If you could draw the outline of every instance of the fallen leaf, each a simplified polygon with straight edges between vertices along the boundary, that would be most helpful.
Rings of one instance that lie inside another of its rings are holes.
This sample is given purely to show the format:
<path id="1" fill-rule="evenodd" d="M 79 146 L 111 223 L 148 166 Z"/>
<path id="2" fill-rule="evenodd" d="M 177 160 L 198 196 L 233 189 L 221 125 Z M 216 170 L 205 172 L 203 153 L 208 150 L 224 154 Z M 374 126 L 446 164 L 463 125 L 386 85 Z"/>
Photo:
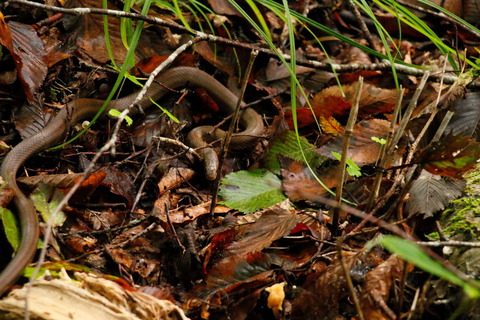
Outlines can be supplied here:
<path id="1" fill-rule="evenodd" d="M 355 125 L 353 131 L 350 141 L 347 157 L 355 162 L 360 167 L 365 165 L 374 163 L 377 159 L 381 146 L 380 144 L 372 140 L 372 136 L 380 139 L 388 137 L 387 136 L 390 125 L 388 121 L 380 119 L 363 120 Z M 333 151 L 342 154 L 344 136 L 337 136 L 328 142 L 328 143 L 316 150 L 320 154 L 331 159 L 335 159 L 331 152 Z"/>
<path id="2" fill-rule="evenodd" d="M 292 229 L 296 226 L 300 219 L 296 214 L 296 212 L 288 200 L 286 200 L 265 210 L 260 218 L 250 227 L 245 235 L 239 240 L 234 242 L 229 246 L 226 254 L 230 254 L 240 256 L 244 256 L 248 253 L 254 253 L 262 250 L 276 240 L 284 236 L 289 234 Z"/>
<path id="3" fill-rule="evenodd" d="M 436 212 L 444 209 L 449 202 L 461 196 L 465 185 L 465 181 L 454 181 L 454 180 L 430 173 L 424 169 L 419 177 L 414 181 L 410 190 L 408 199 L 406 203 L 406 210 L 409 214 L 410 217 L 416 213 L 424 214 L 424 218 L 431 217 Z"/>
<path id="4" fill-rule="evenodd" d="M 429 171 L 431 173 L 454 178 L 461 179 L 462 175 L 472 169 L 473 169 L 480 157 L 480 143 L 474 141 L 467 136 L 461 135 L 454 135 L 450 133 L 445 137 L 418 153 L 413 162 L 423 164 L 425 170 Z"/>
<path id="5" fill-rule="evenodd" d="M 187 182 L 194 177 L 195 171 L 191 169 L 187 168 L 175 168 L 171 167 L 168 171 L 162 178 L 158 185 L 159 193 L 160 195 L 174 188 L 177 188 L 181 184 Z"/>
<path id="6" fill-rule="evenodd" d="M 320 197 L 321 197 L 329 192 L 323 187 L 325 186 L 330 189 L 336 187 L 338 183 L 338 166 L 332 166 L 316 170 L 313 173 L 310 168 L 300 161 L 293 160 L 286 157 L 280 157 L 282 164 L 282 189 L 289 199 L 294 202 L 301 201 L 318 202 Z M 314 175 L 324 184 L 320 184 Z"/>
<path id="7" fill-rule="evenodd" d="M 222 198 L 221 204 L 241 211 L 245 213 L 251 213 L 261 209 L 267 208 L 286 199 L 280 190 L 281 183 L 280 179 L 271 172 L 264 170 L 253 170 L 251 171 L 240 171 L 229 174 L 222 179 L 219 194 Z"/>
<path id="8" fill-rule="evenodd" d="M 395 319 L 396 317 L 395 312 L 386 304 L 389 300 L 391 289 L 395 281 L 399 281 L 402 277 L 404 266 L 403 262 L 397 255 L 391 255 L 388 259 L 367 273 L 364 280 L 364 284 L 362 290 L 363 294 L 361 298 L 360 304 L 364 313 L 365 319 Z M 411 265 L 409 271 L 414 268 Z"/>
<path id="9" fill-rule="evenodd" d="M 287 157 L 291 159 L 300 161 L 304 163 L 309 163 L 311 166 L 316 167 L 320 166 L 327 158 L 321 156 L 314 152 L 316 147 L 308 142 L 307 138 L 297 136 L 294 131 L 286 130 L 274 138 L 272 142 L 268 153 L 265 157 L 263 161 L 268 169 L 277 174 L 279 173 L 282 167 L 278 155 Z"/>
<path id="10" fill-rule="evenodd" d="M 24 91 L 28 101 L 32 101 L 36 92 L 45 79 L 47 72 L 46 52 L 42 41 L 38 36 L 35 30 L 30 26 L 12 21 L 7 24 L 11 34 L 13 51 L 10 52 L 14 58 L 18 75 L 22 83 Z"/>

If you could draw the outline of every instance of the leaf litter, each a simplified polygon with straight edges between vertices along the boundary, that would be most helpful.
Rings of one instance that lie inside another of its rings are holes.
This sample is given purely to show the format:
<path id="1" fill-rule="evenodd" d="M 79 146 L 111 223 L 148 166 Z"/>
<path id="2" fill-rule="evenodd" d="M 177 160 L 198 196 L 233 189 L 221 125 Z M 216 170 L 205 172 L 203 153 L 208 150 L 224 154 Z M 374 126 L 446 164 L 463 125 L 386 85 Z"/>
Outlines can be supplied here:
<path id="1" fill-rule="evenodd" d="M 398 95 L 390 71 L 360 71 L 339 74 L 340 87 L 332 78 L 332 72 L 299 66 L 298 71 L 312 97 L 310 110 L 304 97 L 297 98 L 305 107 L 297 109 L 300 137 L 280 124 L 268 133 L 266 148 L 252 155 L 231 152 L 225 161 L 226 170 L 220 188 L 221 201 L 211 211 L 212 191 L 195 159 L 174 147 L 153 145 L 152 139 L 160 134 L 176 139 L 186 135 L 183 124 L 175 127 L 164 115 L 151 115 L 151 120 L 137 119 L 137 130 L 120 132 L 117 154 L 102 155 L 104 165 L 84 184 L 56 224 L 55 243 L 49 252 L 49 260 L 67 259 L 89 267 L 96 273 L 121 276 L 130 286 L 147 291 L 154 287 L 159 295 L 177 303 L 191 319 L 348 319 L 358 317 L 354 294 L 365 319 L 384 319 L 436 317 L 426 305 L 415 309 L 413 296 L 414 289 L 425 295 L 428 281 L 413 272 L 413 266 L 378 246 L 370 247 L 369 242 L 388 231 L 353 215 L 353 209 L 343 210 L 336 228 L 330 191 L 336 192 L 342 170 L 332 152 L 342 153 L 346 134 L 350 134 L 346 125 L 359 75 L 367 79 L 360 95 L 359 117 L 351 133 L 346 157 L 360 167 L 362 177 L 347 176 L 343 196 L 349 203 L 421 239 L 436 229 L 433 222 L 451 201 L 463 195 L 464 174 L 474 169 L 479 157 L 477 93 L 462 86 L 453 93 L 443 92 L 442 108 L 450 107 L 456 111 L 441 140 L 431 143 L 435 129 L 440 124 L 441 112 L 416 149 L 412 141 L 425 124 L 439 91 L 431 88 L 417 102 L 419 106 L 397 146 L 384 146 L 391 134 L 391 121 Z M 100 71 L 110 59 L 105 50 L 100 16 L 64 16 L 62 21 L 43 27 L 38 36 L 33 27 L 11 20 L 24 9 L 14 6 L 8 22 L 1 18 L 3 55 L 14 66 L 0 74 L 2 94 L 23 111 L 28 108 L 13 86 L 34 106 L 22 117 L 15 116 L 17 129 L 22 135 L 30 130 L 32 135 L 50 119 L 51 111 L 76 95 L 103 98 L 111 83 L 110 73 Z M 93 155 L 110 129 L 108 125 L 101 125 L 58 153 L 44 152 L 26 165 L 28 174 L 43 173 L 33 178 L 25 178 L 32 185 L 53 185 L 53 193 L 44 193 L 40 201 L 44 207 L 61 197 L 61 189 L 70 188 L 83 168 L 77 164 Z M 275 116 L 293 128 L 293 116 L 288 104 L 289 76 L 275 60 L 259 57 L 261 62 L 254 68 L 247 98 L 268 122 Z M 195 48 L 196 54 L 185 53 L 179 59 L 178 65 L 194 65 L 209 70 L 226 83 L 237 84 L 248 51 L 205 42 Z M 138 76 L 146 73 L 168 57 L 180 38 L 170 30 L 150 26 L 142 38 L 136 58 Z M 205 15 L 202 20 L 186 15 L 189 21 L 225 36 L 228 27 L 243 39 L 258 41 L 257 34 L 235 9 L 223 1 L 210 1 L 212 8 L 223 16 Z M 328 60 L 324 52 L 305 41 L 298 55 L 329 62 L 369 64 L 372 58 L 355 47 L 333 43 Z M 336 8 L 307 10 L 308 15 L 361 41 L 356 24 L 349 16 L 345 7 Z M 411 42 L 403 41 L 400 45 L 405 62 L 431 61 L 438 52 L 425 50 L 416 33 L 405 31 Z M 193 98 L 189 103 L 203 104 L 205 108 L 184 118 L 189 123 L 212 124 L 217 108 L 208 97 Z M 115 61 L 121 64 L 125 50 L 120 37 L 118 19 L 108 18 Z M 266 17 L 276 41 L 284 41 L 282 21 L 263 6 L 260 14 Z M 424 169 L 413 182 L 406 197 L 398 198 L 415 165 Z M 408 102 L 415 90 L 417 78 L 401 76 L 400 81 L 407 89 L 404 99 Z M 176 96 L 170 102 L 176 115 L 185 112 L 184 98 Z M 390 17 L 378 15 L 391 33 L 399 26 Z M 69 6 L 96 6 L 95 1 L 70 1 Z M 380 156 L 387 147 L 392 151 L 384 168 Z M 12 216 L 2 213 L 3 226 L 12 225 Z M 296 9 L 307 9 L 312 3 L 298 0 Z M 59 49 L 60 38 L 76 45 Z M 158 11 L 158 15 L 174 19 L 170 12 Z M 414 154 L 412 161 L 406 162 L 406 151 Z M 151 41 L 153 36 L 162 37 L 166 41 Z M 264 95 L 273 95 L 272 100 L 262 101 Z M 356 229 L 362 222 L 366 223 L 364 231 Z M 35 54 L 29 46 L 38 46 Z M 346 280 L 353 278 L 353 288 Z M 30 56 L 20 55 L 19 48 Z"/>

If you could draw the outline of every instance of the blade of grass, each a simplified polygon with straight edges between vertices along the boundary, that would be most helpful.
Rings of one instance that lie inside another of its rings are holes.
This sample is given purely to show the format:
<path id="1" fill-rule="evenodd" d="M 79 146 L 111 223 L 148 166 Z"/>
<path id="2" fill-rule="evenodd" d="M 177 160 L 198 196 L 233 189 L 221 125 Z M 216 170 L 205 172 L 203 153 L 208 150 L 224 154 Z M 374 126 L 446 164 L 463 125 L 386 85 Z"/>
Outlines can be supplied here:
<path id="1" fill-rule="evenodd" d="M 138 21 L 137 27 L 136 27 L 126 56 L 125 61 L 120 70 L 120 72 L 112 89 L 109 95 L 98 112 L 92 119 L 88 125 L 72 138 L 60 145 L 50 149 L 57 149 L 69 144 L 77 139 L 87 131 L 96 121 L 103 113 L 106 108 L 108 104 L 113 98 L 117 90 L 124 79 L 124 76 L 131 67 L 133 67 L 135 50 L 138 44 L 139 39 L 144 25 L 144 21 Z M 142 14 L 147 14 L 151 5 L 151 1 L 146 1 L 142 9 Z M 102 3 L 106 9 L 107 6 L 107 0 L 102 0 Z M 107 48 L 109 45 L 107 43 Z"/>

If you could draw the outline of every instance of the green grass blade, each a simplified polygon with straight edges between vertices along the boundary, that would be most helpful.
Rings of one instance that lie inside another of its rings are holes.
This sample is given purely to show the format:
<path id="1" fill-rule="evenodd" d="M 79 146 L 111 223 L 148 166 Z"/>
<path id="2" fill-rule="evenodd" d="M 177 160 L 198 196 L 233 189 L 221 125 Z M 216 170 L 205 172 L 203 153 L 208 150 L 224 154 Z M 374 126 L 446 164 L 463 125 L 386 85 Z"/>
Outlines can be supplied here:
<path id="1" fill-rule="evenodd" d="M 93 117 L 88 126 L 87 126 L 75 136 L 66 142 L 58 146 L 51 148 L 52 149 L 57 149 L 69 144 L 85 133 L 96 121 L 103 113 L 109 103 L 113 98 L 121 84 L 124 80 L 124 76 L 126 75 L 128 70 L 134 65 L 134 60 L 135 50 L 138 44 L 143 27 L 145 21 L 138 21 L 137 27 L 136 27 L 134 32 L 132 38 L 125 60 L 120 70 L 120 72 L 112 89 L 109 95 L 96 115 Z M 148 12 L 152 1 L 146 1 L 143 6 L 141 14 L 146 15 Z M 106 7 L 106 0 L 102 0 Z"/>
<path id="2" fill-rule="evenodd" d="M 471 299 L 476 299 L 480 298 L 480 282 L 477 281 L 478 287 L 475 287 L 461 278 L 455 273 L 447 269 L 439 262 L 429 257 L 418 245 L 413 242 L 396 236 L 387 235 L 381 237 L 378 241 L 383 246 L 392 253 L 396 254 L 404 260 L 414 264 L 419 268 L 427 272 L 437 276 L 445 280 L 462 287 Z"/>

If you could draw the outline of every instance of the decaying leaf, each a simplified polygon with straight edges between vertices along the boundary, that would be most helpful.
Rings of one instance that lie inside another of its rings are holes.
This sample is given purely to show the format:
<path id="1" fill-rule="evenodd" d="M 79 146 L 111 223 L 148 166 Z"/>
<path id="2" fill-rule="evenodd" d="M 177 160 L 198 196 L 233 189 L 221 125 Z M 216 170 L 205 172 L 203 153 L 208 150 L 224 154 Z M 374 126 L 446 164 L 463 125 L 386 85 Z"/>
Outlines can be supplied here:
<path id="1" fill-rule="evenodd" d="M 154 271 L 158 271 L 160 263 L 159 257 L 160 251 L 158 244 L 153 242 L 152 239 L 157 239 L 159 232 L 161 235 L 164 231 L 159 225 L 147 233 L 143 234 L 147 227 L 144 225 L 134 227 L 130 228 L 114 239 L 107 247 L 107 252 L 116 263 L 123 266 L 132 273 L 137 273 L 144 278 L 148 278 Z"/>
<path id="2" fill-rule="evenodd" d="M 47 73 L 47 66 L 45 49 L 43 43 L 32 26 L 12 21 L 7 24 L 11 35 L 12 45 L 10 46 L 12 55 L 14 59 L 18 75 L 22 83 L 25 94 L 28 100 L 31 101 L 40 86 L 43 82 Z"/>
<path id="3" fill-rule="evenodd" d="M 258 252 L 268 246 L 274 241 L 290 233 L 290 232 L 300 220 L 295 211 L 288 200 L 286 200 L 265 210 L 260 218 L 255 222 L 253 226 L 249 228 L 246 234 L 239 240 L 230 245 L 228 249 L 228 254 L 243 256 L 250 252 L 251 253 Z"/>
<path id="4" fill-rule="evenodd" d="M 325 186 L 330 189 L 335 187 L 338 183 L 338 166 L 332 166 L 313 171 L 313 173 L 304 163 L 284 157 L 280 157 L 282 164 L 282 189 L 289 199 L 294 202 L 301 201 L 306 201 L 314 203 L 319 201 L 319 197 L 324 196 L 328 192 L 324 187 Z M 320 184 L 314 176 L 314 173 L 323 184 L 323 186 Z"/>
<path id="5" fill-rule="evenodd" d="M 419 163 L 424 165 L 424 169 L 434 174 L 460 179 L 462 175 L 474 167 L 480 157 L 480 143 L 474 141 L 467 136 L 461 135 L 454 135 L 450 133 L 445 137 L 418 153 L 414 160 L 415 163 Z"/>
<path id="6" fill-rule="evenodd" d="M 336 260 L 327 267 L 308 277 L 306 283 L 301 288 L 298 294 L 293 301 L 292 310 L 292 317 L 295 319 L 336 319 L 339 314 L 339 306 L 341 302 L 348 294 L 346 288 L 346 282 L 340 262 Z M 348 269 L 351 270 L 357 261 L 360 255 L 351 253 L 344 253 L 344 259 Z"/>
<path id="7" fill-rule="evenodd" d="M 380 119 L 372 119 L 370 120 L 365 120 L 358 123 L 354 126 L 353 133 L 351 137 L 350 144 L 347 155 L 347 158 L 351 159 L 359 166 L 361 166 L 374 163 L 377 159 L 381 146 L 380 144 L 371 139 L 374 137 L 381 139 L 387 136 L 390 124 L 388 121 Z M 343 142 L 344 138 L 343 135 L 336 137 L 323 146 L 318 149 L 317 152 L 322 155 L 330 158 L 335 159 L 331 152 L 332 151 L 342 154 Z"/>
<path id="8" fill-rule="evenodd" d="M 406 203 L 406 209 L 410 216 L 416 213 L 424 214 L 425 218 L 432 216 L 436 212 L 444 209 L 447 204 L 461 195 L 465 185 L 465 181 L 457 181 L 429 173 L 428 171 L 423 170 L 420 176 L 414 181 L 409 193 L 409 197 Z"/>
<path id="9" fill-rule="evenodd" d="M 395 313 L 387 304 L 390 296 L 391 290 L 395 280 L 399 280 L 402 276 L 404 267 L 404 263 L 397 255 L 391 255 L 388 259 L 367 273 L 364 280 L 364 285 L 362 289 L 363 294 L 361 300 L 361 304 L 365 319 L 395 319 L 396 317 Z M 410 266 L 410 271 L 414 266 Z"/>

